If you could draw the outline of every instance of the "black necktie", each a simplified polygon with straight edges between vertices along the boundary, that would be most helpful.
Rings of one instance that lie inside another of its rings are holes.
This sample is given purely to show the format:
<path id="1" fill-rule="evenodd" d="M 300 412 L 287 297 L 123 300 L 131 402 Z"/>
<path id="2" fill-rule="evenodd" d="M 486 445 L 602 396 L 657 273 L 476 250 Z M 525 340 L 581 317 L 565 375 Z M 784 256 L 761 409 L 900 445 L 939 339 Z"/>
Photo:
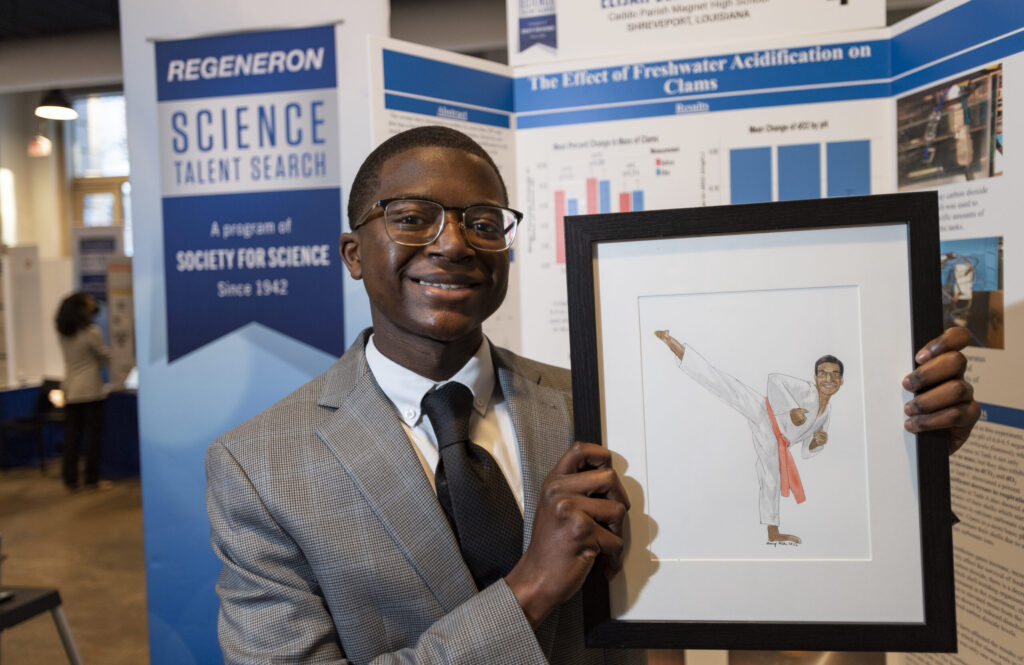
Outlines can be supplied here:
<path id="1" fill-rule="evenodd" d="M 435 474 L 435 481 L 438 498 L 455 532 L 464 559 L 479 589 L 483 589 L 507 574 L 521 557 L 523 521 L 515 499 L 497 463 L 489 453 L 469 439 L 469 426 L 473 400 L 472 392 L 461 383 L 451 382 L 424 396 L 421 409 L 429 418 L 438 442 L 440 458 Z"/>

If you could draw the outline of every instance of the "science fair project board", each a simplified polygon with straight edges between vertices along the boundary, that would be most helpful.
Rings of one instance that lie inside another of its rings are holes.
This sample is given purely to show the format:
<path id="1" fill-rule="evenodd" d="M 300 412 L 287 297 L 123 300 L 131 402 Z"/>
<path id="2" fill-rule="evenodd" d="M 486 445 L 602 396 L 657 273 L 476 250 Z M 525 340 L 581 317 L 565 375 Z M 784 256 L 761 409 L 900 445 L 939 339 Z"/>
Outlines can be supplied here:
<path id="1" fill-rule="evenodd" d="M 513 205 L 527 213 L 513 252 L 520 308 L 512 348 L 528 356 L 563 366 L 569 365 L 564 219 L 569 215 L 818 198 L 935 189 L 939 195 L 941 300 L 945 325 L 963 325 L 972 333 L 968 374 L 984 412 L 970 445 L 952 459 L 953 508 L 967 518 L 955 530 L 958 579 L 961 661 L 981 665 L 1000 652 L 1013 663 L 1024 657 L 1024 630 L 1014 618 L 1024 614 L 1020 503 L 1024 499 L 1021 442 L 1024 429 L 1024 394 L 1019 389 L 1024 353 L 1013 345 L 1013 332 L 1024 329 L 1024 272 L 1015 269 L 1024 241 L 1015 194 L 1024 184 L 1012 139 L 1024 98 L 1024 5 L 993 0 L 946 0 L 891 28 L 664 50 L 509 68 L 396 42 L 374 45 L 370 57 L 382 70 L 371 95 L 376 142 L 393 133 L 387 123 L 451 125 L 485 142 L 494 132 L 475 112 L 501 112 L 503 172 L 514 194 Z M 415 55 L 417 76 L 398 81 L 386 66 L 385 53 Z M 488 100 L 465 98 L 482 71 L 492 82 Z M 946 656 L 911 656 L 889 656 L 894 663 L 952 663 Z"/>

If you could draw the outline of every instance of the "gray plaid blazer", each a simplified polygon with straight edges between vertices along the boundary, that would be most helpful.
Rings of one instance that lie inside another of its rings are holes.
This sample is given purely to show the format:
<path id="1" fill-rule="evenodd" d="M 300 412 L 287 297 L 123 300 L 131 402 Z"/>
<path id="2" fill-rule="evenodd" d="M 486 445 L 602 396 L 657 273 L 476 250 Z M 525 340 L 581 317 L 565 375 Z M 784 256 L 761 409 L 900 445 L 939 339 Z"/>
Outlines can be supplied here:
<path id="1" fill-rule="evenodd" d="M 220 598 L 219 637 L 227 664 L 358 663 L 586 664 L 637 661 L 641 654 L 583 649 L 580 595 L 558 609 L 534 634 L 507 585 L 502 580 L 478 592 L 443 513 L 390 401 L 379 389 L 365 361 L 364 347 L 370 331 L 364 331 L 344 356 L 327 371 L 248 422 L 217 439 L 206 453 L 207 501 L 213 548 L 224 564 L 216 587 Z M 525 505 L 525 547 L 528 543 L 542 480 L 571 443 L 571 395 L 568 371 L 527 360 L 495 347 L 496 374 L 508 404 L 521 452 Z"/>

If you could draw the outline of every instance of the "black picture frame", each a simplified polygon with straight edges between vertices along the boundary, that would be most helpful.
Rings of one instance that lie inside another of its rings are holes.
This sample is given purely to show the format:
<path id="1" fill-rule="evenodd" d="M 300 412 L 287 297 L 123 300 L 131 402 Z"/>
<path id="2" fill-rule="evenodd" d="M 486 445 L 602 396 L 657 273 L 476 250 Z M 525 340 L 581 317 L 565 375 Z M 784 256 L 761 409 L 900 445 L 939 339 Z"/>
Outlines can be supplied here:
<path id="1" fill-rule="evenodd" d="M 604 445 L 602 430 L 602 395 L 599 347 L 597 252 L 602 243 L 627 243 L 647 240 L 898 224 L 907 226 L 906 268 L 910 282 L 912 311 L 907 312 L 914 350 L 942 333 L 937 193 L 929 192 L 670 210 L 634 212 L 566 217 L 565 226 L 575 438 Z M 595 571 L 583 586 L 587 647 L 626 648 L 801 650 L 951 652 L 956 650 L 956 634 L 949 475 L 946 433 L 917 434 L 917 474 L 922 561 L 923 621 L 910 623 L 867 622 L 778 622 L 768 615 L 757 621 L 647 620 L 629 621 L 612 618 L 608 582 Z"/>

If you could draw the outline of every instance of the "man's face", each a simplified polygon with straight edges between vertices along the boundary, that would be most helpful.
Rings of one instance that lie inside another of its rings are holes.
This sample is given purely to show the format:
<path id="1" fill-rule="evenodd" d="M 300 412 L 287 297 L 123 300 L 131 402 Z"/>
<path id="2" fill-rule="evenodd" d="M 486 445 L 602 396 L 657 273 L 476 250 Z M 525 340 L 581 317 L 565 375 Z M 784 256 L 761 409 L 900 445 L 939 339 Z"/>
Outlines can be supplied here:
<path id="1" fill-rule="evenodd" d="M 481 325 L 500 305 L 506 293 L 509 264 L 508 252 L 483 252 L 469 247 L 458 224 L 458 213 L 449 212 L 442 235 L 429 246 L 405 247 L 392 242 L 387 235 L 382 210 L 376 209 L 366 223 L 353 233 L 342 235 L 341 253 L 353 277 L 363 280 L 369 297 L 375 333 L 398 343 L 424 338 L 444 342 L 463 342 L 476 348 L 481 340 Z M 450 206 L 464 206 L 476 203 L 506 205 L 498 176 L 483 159 L 457 149 L 431 147 L 412 149 L 388 159 L 382 167 L 379 187 L 373 200 L 396 197 L 426 198 Z"/>
<path id="2" fill-rule="evenodd" d="M 825 395 L 831 396 L 837 392 L 843 383 L 840 368 L 838 364 L 830 362 L 825 362 L 818 365 L 815 376 L 815 383 L 819 392 Z"/>

